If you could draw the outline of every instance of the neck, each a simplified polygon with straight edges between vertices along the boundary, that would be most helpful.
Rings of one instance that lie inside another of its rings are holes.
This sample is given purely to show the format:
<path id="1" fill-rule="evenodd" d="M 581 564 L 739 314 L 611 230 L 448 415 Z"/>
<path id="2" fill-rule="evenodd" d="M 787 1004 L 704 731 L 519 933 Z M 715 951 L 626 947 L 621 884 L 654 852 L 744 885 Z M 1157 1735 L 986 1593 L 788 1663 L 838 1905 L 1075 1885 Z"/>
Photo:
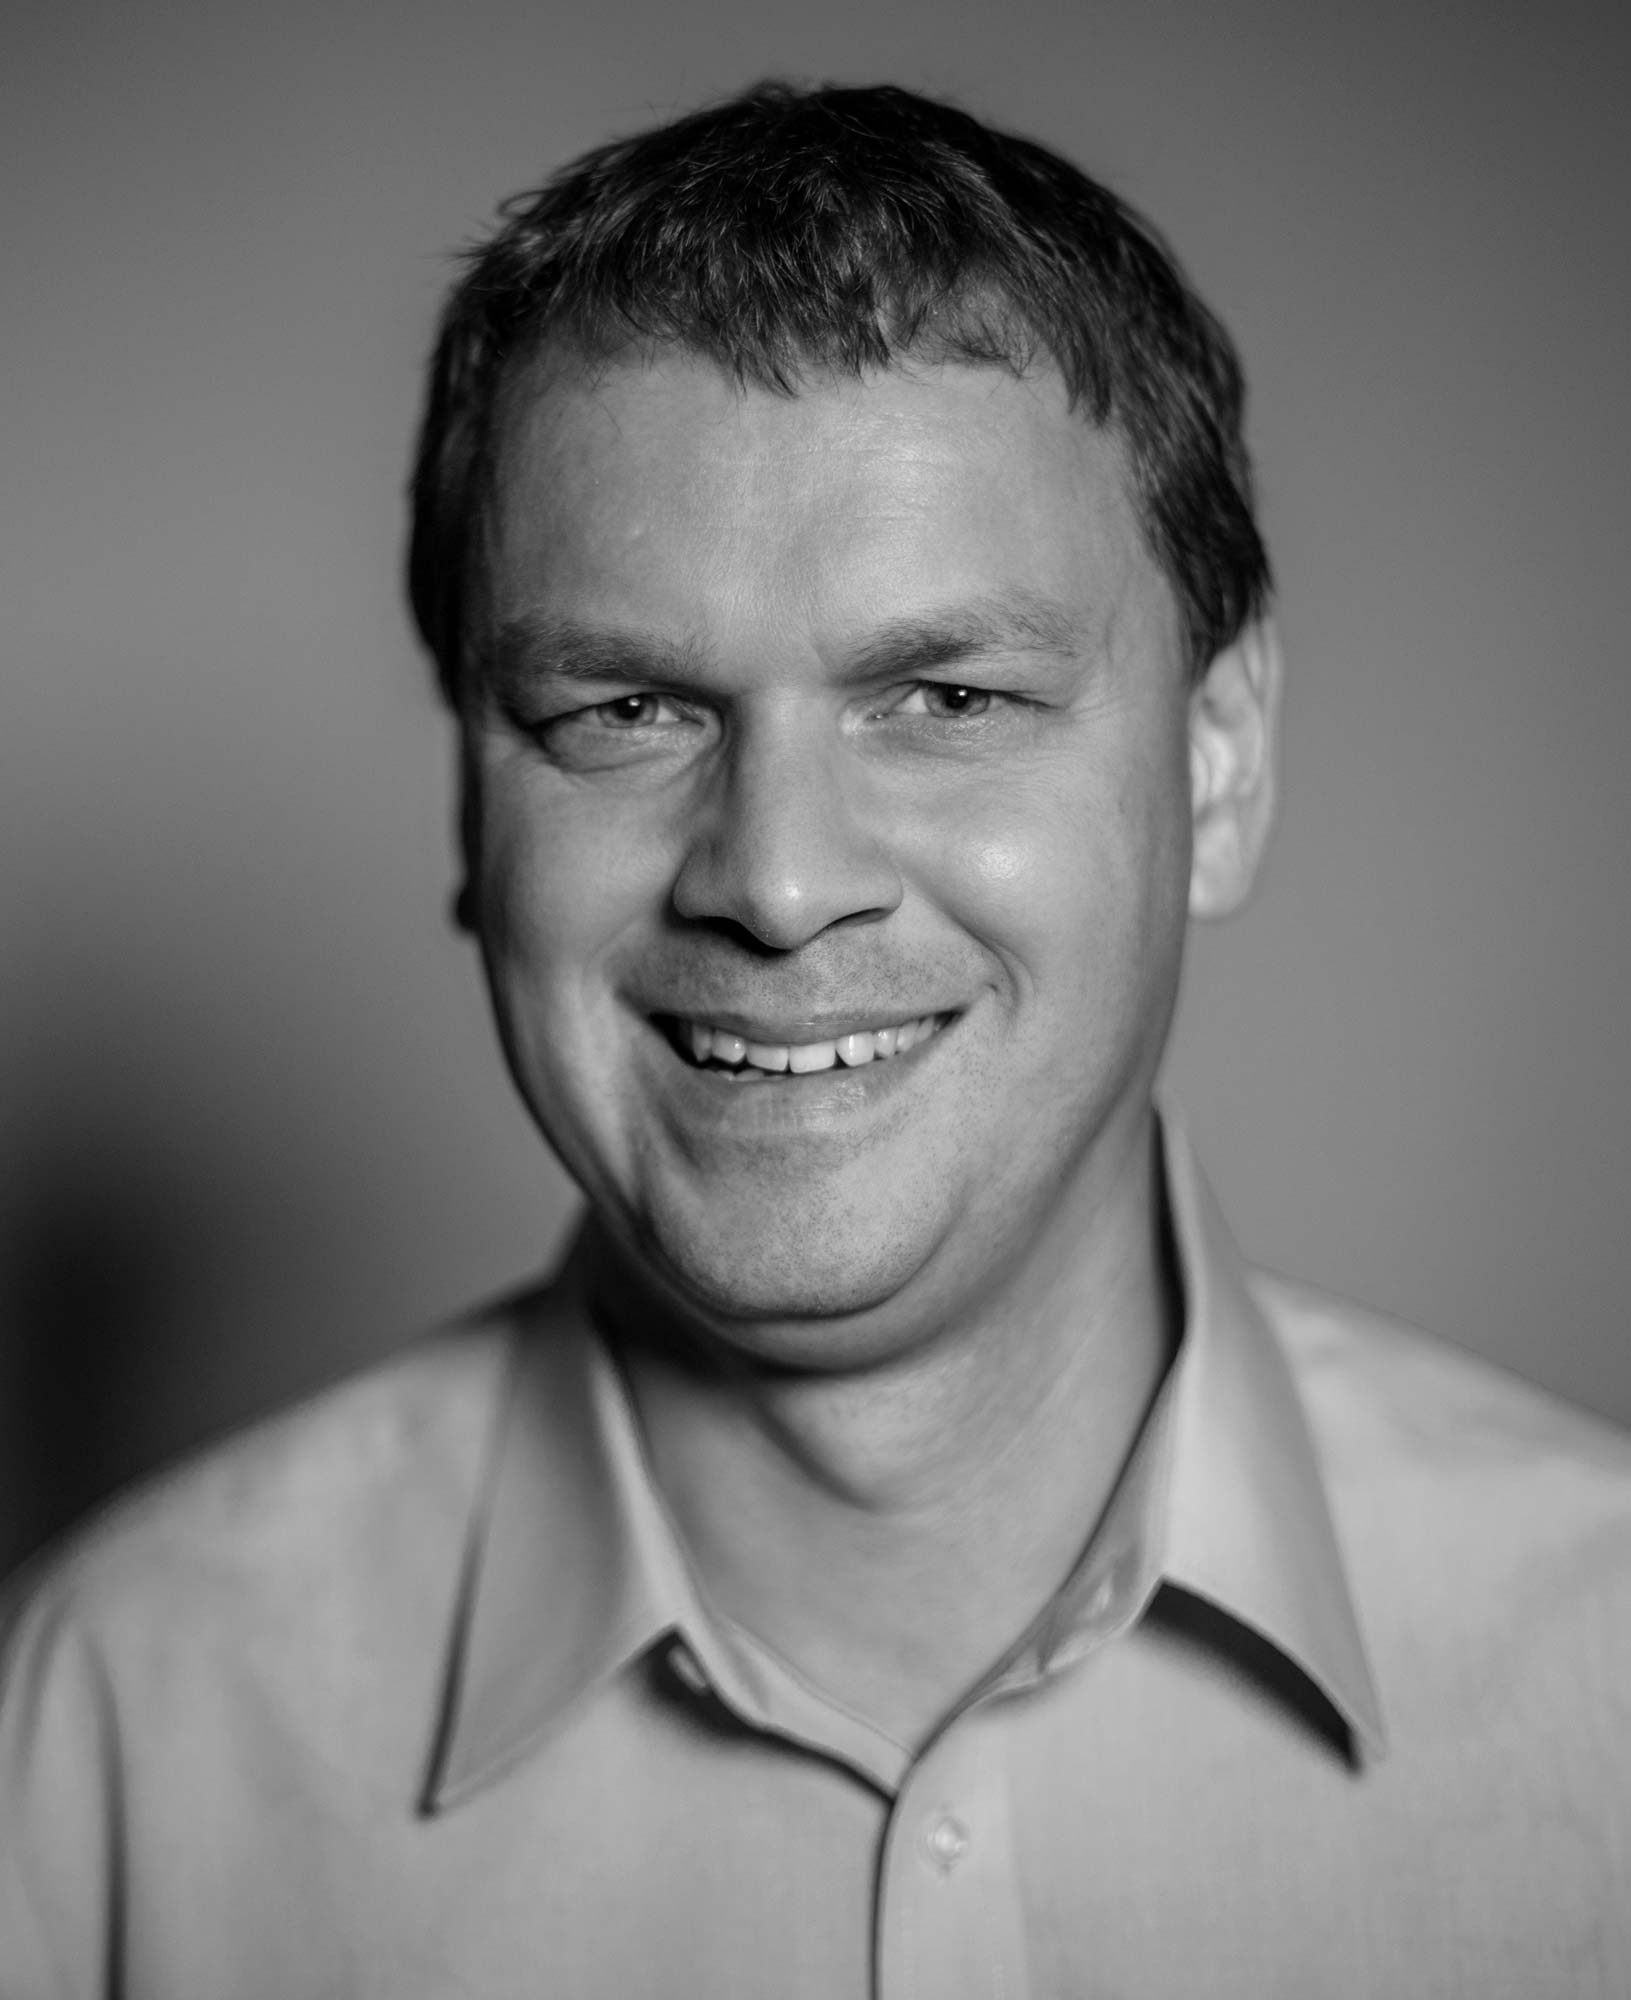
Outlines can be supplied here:
<path id="1" fill-rule="evenodd" d="M 911 1747 L 921 1742 L 957 1700 L 1025 1632 L 1070 1570 L 1103 1511 L 1165 1371 L 1177 1332 L 1175 1289 L 1168 1267 L 1153 1134 L 1147 1133 L 1130 1163 L 1090 1215 L 1068 1200 L 1017 1271 L 954 1327 L 903 1345 L 895 1360 L 854 1373 L 795 1372 L 759 1367 L 658 1328 L 607 1285 L 595 1287 L 602 1317 L 616 1331 L 655 1471 L 708 1599 L 825 1691 Z"/>

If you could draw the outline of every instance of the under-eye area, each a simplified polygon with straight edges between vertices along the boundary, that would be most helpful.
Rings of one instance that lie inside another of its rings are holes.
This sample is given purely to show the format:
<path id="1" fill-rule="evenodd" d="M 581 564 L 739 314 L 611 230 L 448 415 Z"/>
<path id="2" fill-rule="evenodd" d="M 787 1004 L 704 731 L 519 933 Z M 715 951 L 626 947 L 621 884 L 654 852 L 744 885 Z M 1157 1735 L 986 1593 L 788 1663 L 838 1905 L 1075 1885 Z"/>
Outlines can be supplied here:
<path id="1" fill-rule="evenodd" d="M 851 1069 L 908 1055 L 938 1034 L 955 1018 L 953 1013 L 935 1013 L 850 1031 L 831 1039 L 803 1043 L 759 1042 L 704 1021 L 672 1016 L 656 1016 L 656 1023 L 679 1055 L 691 1066 L 717 1074 L 725 1081 L 748 1083 L 779 1081 L 840 1069 Z"/>

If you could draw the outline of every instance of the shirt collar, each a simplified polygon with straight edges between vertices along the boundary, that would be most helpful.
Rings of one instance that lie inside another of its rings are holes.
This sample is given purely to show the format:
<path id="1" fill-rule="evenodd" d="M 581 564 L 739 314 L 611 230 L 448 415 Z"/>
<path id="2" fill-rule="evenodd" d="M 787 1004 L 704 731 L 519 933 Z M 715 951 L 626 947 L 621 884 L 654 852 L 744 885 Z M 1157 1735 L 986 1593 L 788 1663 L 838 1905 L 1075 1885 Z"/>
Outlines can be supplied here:
<path id="1" fill-rule="evenodd" d="M 1223 1217 L 1176 1122 L 1167 1116 L 1163 1132 L 1169 1207 L 1185 1296 L 1185 1339 L 1169 1381 L 1170 1455 L 1162 1540 L 1162 1576 L 1249 1626 L 1297 1665 L 1326 1696 L 1372 1758 L 1384 1753 L 1386 1732 L 1310 1430 L 1284 1349 L 1263 1316 Z"/>
<path id="2" fill-rule="evenodd" d="M 694 1585 L 646 1464 L 622 1380 L 591 1325 L 582 1290 L 580 1260 L 573 1257 L 554 1283 L 508 1307 L 515 1324 L 510 1377 L 496 1429 L 460 1591 L 442 1721 L 424 1801 L 432 1809 L 444 1808 L 507 1769 L 551 1731 L 579 1699 L 641 1655 L 662 1633 L 698 1619 Z"/>
<path id="3" fill-rule="evenodd" d="M 511 1381 L 499 1419 L 458 1602 L 441 1722 L 423 1800 L 429 1811 L 449 1807 L 511 1767 L 557 1728 L 580 1700 L 676 1630 L 719 1679 L 740 1680 L 742 1661 L 701 1605 L 678 1539 L 651 1478 L 622 1379 L 590 1323 L 575 1262 L 553 1284 L 510 1308 L 516 1322 Z M 1163 1580 L 1203 1598 L 1274 1645 L 1317 1685 L 1372 1755 L 1383 1748 L 1383 1725 L 1308 1428 L 1286 1360 L 1253 1298 L 1229 1232 L 1179 1130 L 1163 1120 L 1165 1179 L 1186 1309 L 1181 1348 L 1102 1523 L 1049 1620 L 1048 1655 L 1069 1658 L 1073 1636 L 1125 1626 Z"/>

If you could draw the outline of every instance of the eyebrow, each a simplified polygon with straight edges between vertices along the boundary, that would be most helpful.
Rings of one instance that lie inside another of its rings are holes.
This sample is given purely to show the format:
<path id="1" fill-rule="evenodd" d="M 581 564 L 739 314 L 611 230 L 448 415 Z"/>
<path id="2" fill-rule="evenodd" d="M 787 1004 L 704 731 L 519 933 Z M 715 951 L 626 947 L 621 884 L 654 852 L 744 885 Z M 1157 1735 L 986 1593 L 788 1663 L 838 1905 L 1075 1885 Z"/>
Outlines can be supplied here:
<path id="1" fill-rule="evenodd" d="M 860 681 L 917 674 L 1005 653 L 1045 654 L 1073 662 L 1082 648 L 1078 622 L 1062 604 L 1031 592 L 1009 591 L 945 610 L 887 622 L 850 656 L 844 677 Z"/>
<path id="2" fill-rule="evenodd" d="M 697 643 L 586 625 L 572 619 L 525 612 L 503 623 L 494 639 L 487 665 L 498 692 L 511 693 L 535 678 L 596 683 L 693 683 L 707 666 L 707 653 Z"/>
<path id="3" fill-rule="evenodd" d="M 1036 593 L 1016 590 L 985 596 L 962 605 L 887 621 L 851 652 L 844 661 L 840 679 L 855 684 L 918 675 L 1004 653 L 1046 654 L 1067 662 L 1078 659 L 1081 647 L 1080 623 L 1061 603 Z M 711 662 L 710 650 L 697 640 L 593 626 L 568 618 L 528 611 L 505 621 L 496 635 L 487 663 L 497 692 L 514 693 L 533 679 L 601 684 L 688 686 L 704 679 Z"/>

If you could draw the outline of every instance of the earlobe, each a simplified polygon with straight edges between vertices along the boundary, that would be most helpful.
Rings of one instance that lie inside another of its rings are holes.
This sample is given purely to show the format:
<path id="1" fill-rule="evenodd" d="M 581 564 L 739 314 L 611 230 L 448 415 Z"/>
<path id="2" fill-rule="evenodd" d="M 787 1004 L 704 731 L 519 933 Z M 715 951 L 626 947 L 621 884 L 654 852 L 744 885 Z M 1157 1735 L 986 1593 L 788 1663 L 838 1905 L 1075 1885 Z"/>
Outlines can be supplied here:
<path id="1" fill-rule="evenodd" d="M 1256 879 L 1273 819 L 1276 793 L 1276 758 L 1282 663 L 1277 634 L 1270 620 L 1256 621 L 1215 657 L 1190 697 L 1189 722 L 1193 844 L 1189 907 L 1193 918 L 1216 918 L 1230 915 L 1245 903 Z"/>

